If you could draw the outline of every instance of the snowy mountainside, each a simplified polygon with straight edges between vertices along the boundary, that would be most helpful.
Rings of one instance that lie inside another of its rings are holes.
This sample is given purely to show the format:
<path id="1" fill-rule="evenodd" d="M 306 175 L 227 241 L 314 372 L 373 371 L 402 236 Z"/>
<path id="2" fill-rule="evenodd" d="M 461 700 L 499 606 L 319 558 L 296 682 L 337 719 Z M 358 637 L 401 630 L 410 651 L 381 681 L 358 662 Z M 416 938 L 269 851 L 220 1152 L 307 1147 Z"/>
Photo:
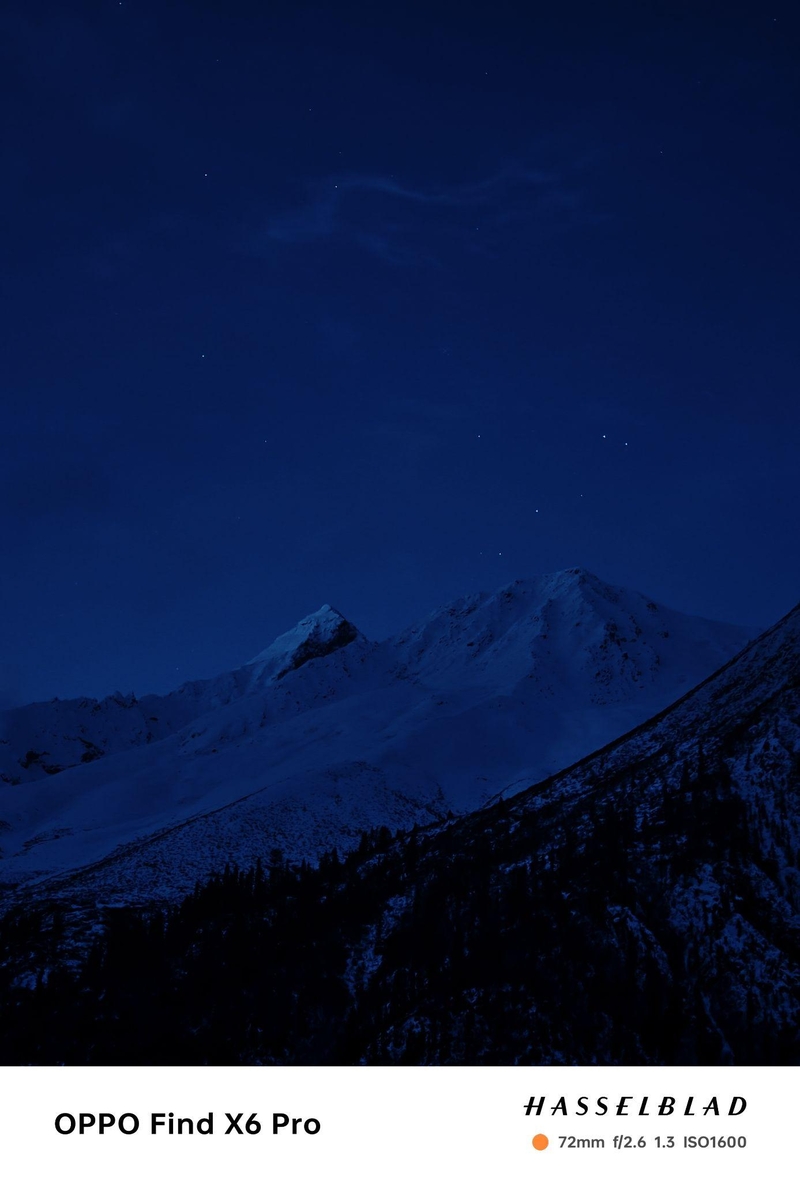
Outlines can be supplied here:
<path id="1" fill-rule="evenodd" d="M 43 889 L 68 887 L 69 875 L 92 866 L 98 888 L 135 897 L 174 896 L 227 859 L 244 864 L 275 849 L 313 859 L 331 846 L 350 847 L 360 826 L 407 827 L 452 811 L 466 811 L 516 786 L 549 776 L 648 718 L 731 657 L 749 638 L 747 630 L 680 615 L 634 592 L 608 586 L 583 570 L 569 570 L 456 601 L 390 640 L 372 644 L 330 606 L 308 617 L 243 667 L 207 681 L 190 683 L 165 696 L 40 704 L 7 713 L 3 732 L 4 785 L 0 786 L 0 882 L 40 881 Z"/>
<path id="2" fill-rule="evenodd" d="M 265 800 L 259 791 L 123 846 L 85 868 L 59 879 L 45 878 L 28 895 L 81 903 L 102 899 L 103 908 L 154 899 L 181 899 L 214 871 L 230 864 L 253 864 L 258 858 L 267 863 L 278 853 L 290 853 L 293 859 L 314 863 L 330 848 L 355 848 L 362 833 L 384 826 L 393 831 L 431 823 L 445 815 L 446 803 L 434 784 L 420 784 L 419 776 L 394 768 L 390 780 L 382 770 L 364 763 L 331 766 L 280 782 L 274 798 Z"/>
<path id="3" fill-rule="evenodd" d="M 74 951 L 58 899 L 1 920 L 9 958 L 4 991 L 15 1020 L 0 1024 L 0 1056 L 11 1062 L 178 1064 L 580 1064 L 797 1065 L 800 1061 L 800 606 L 707 679 L 651 720 L 562 772 L 489 807 L 392 837 L 385 829 L 366 834 L 341 858 L 326 854 L 314 868 L 273 859 L 262 869 L 220 873 L 178 905 L 155 913 L 124 907 L 106 914 L 91 954 L 75 972 L 47 973 L 41 969 Z"/>
<path id="4" fill-rule="evenodd" d="M 569 769 L 498 804 L 413 840 L 414 873 L 405 887 L 400 877 L 386 885 L 395 930 L 379 947 L 375 933 L 386 929 L 375 915 L 357 954 L 377 967 L 358 1004 L 366 1015 L 362 1061 L 543 1061 L 547 1062 L 630 1061 L 798 1063 L 800 1055 L 800 605 L 711 677 L 650 721 Z M 455 932 L 449 947 L 415 958 L 415 974 L 428 982 L 423 996 L 406 986 L 401 955 L 426 944 L 426 893 L 447 899 L 444 925 Z M 525 944 L 537 946 L 536 959 L 516 983 Z M 504 966 L 497 977 L 478 960 L 480 947 Z M 592 980 L 591 1019 L 586 1011 L 585 978 Z M 392 855 L 407 863 L 408 839 Z"/>
<path id="5" fill-rule="evenodd" d="M 259 685 L 280 679 L 309 660 L 326 655 L 356 640 L 364 641 L 355 628 L 328 604 L 303 620 L 242 667 L 207 680 L 187 682 L 167 695 L 148 694 L 139 699 L 132 693 L 125 695 L 119 692 L 99 701 L 87 698 L 36 703 L 0 713 L 0 782 L 14 786 L 95 761 L 106 755 L 157 742 L 184 728 L 198 717 L 224 707 L 257 690 Z"/>

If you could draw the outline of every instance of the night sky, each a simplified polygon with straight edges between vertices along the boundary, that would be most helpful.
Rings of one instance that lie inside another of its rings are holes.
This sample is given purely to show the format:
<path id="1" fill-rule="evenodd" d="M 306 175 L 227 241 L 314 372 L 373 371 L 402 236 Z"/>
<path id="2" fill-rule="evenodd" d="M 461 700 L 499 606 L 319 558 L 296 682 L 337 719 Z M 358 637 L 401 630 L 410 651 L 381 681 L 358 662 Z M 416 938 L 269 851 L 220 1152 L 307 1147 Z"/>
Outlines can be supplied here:
<path id="1" fill-rule="evenodd" d="M 800 599 L 798 351 L 800 39 L 796 4 L 326 4 L 107 0 L 90 4 L 10 0 L 0 17 L 3 169 L 0 689 L 6 701 L 165 689 L 240 664 L 321 603 L 332 602 L 370 637 L 380 639 L 460 594 L 578 564 L 687 612 L 766 626 Z"/>

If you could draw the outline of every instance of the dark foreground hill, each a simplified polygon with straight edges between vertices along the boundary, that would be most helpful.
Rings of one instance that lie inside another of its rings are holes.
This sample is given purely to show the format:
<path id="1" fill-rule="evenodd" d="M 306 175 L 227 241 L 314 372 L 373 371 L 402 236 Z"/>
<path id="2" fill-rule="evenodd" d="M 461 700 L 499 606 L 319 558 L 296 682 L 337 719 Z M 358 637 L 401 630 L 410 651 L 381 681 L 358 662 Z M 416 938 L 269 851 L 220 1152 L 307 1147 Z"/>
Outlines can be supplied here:
<path id="1" fill-rule="evenodd" d="M 271 866 L 219 875 L 166 914 L 114 910 L 82 969 L 64 967 L 58 909 L 16 911 L 2 921 L 7 963 L 0 1016 L 0 1055 L 4 1062 L 131 1063 L 800 1063 L 800 607 L 708 680 L 655 719 L 550 780 L 466 818 L 396 836 L 379 829 L 344 860 L 328 854 L 317 868 L 286 865 L 277 853 Z"/>

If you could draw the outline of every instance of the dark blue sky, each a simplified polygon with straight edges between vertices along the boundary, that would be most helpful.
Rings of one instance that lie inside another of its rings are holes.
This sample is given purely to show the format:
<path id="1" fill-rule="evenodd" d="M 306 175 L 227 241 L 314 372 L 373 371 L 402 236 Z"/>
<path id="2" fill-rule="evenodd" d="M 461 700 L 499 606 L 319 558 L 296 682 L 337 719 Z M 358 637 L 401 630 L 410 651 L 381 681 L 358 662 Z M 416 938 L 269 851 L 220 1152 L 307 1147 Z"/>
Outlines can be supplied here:
<path id="1" fill-rule="evenodd" d="M 165 688 L 243 662 L 301 616 L 329 600 L 373 638 L 388 634 L 451 597 L 577 564 L 690 612 L 768 625 L 800 597 L 798 341 L 798 18 L 794 4 L 525 5 L 169 3 L 141 0 L 48 4 L 16 0 L 0 16 L 3 131 L 3 380 L 0 687 L 8 700 Z"/>

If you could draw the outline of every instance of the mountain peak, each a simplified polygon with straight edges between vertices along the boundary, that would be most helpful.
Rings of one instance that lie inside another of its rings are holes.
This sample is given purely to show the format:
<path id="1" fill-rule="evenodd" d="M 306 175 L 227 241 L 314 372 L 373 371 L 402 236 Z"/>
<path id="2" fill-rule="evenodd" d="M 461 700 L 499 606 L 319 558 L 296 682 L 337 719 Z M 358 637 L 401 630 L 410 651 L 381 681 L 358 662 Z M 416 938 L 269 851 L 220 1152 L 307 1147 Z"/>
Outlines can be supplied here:
<path id="1" fill-rule="evenodd" d="M 330 604 L 324 604 L 321 608 L 300 620 L 293 628 L 279 636 L 269 647 L 246 663 L 250 666 L 260 666 L 258 670 L 260 676 L 266 675 L 271 679 L 277 680 L 315 658 L 323 657 L 352 642 L 361 636 L 358 629 Z"/>
<path id="2" fill-rule="evenodd" d="M 557 578 L 567 578 L 580 581 L 591 580 L 597 581 L 596 576 L 590 571 L 583 567 L 574 567 L 554 572 L 550 577 Z"/>
<path id="3" fill-rule="evenodd" d="M 383 824 L 402 828 L 444 813 L 478 807 L 489 798 L 553 775 L 657 714 L 731 658 L 751 638 L 747 630 L 682 616 L 630 590 L 610 586 L 579 568 L 519 581 L 448 604 L 400 634 L 373 644 L 327 602 L 276 639 L 249 663 L 206 681 L 189 682 L 166 696 L 32 705 L 10 714 L 0 747 L 0 821 L 4 858 L 0 860 L 0 884 L 46 873 L 72 871 L 106 857 L 123 842 L 164 832 L 163 859 L 132 852 L 136 880 L 126 898 L 191 886 L 208 870 L 280 847 L 294 858 L 313 857 L 336 844 L 344 848 L 359 830 Z M 196 825 L 196 844 L 183 829 L 188 821 Z"/>
<path id="4" fill-rule="evenodd" d="M 542 587 L 546 587 L 552 591 L 563 593 L 576 587 L 584 589 L 589 588 L 600 591 L 616 591 L 620 589 L 604 581 L 591 571 L 584 567 L 572 567 L 540 575 L 531 581 Z"/>
<path id="5" fill-rule="evenodd" d="M 525 578 L 517 579 L 493 592 L 494 596 L 504 595 L 508 598 L 519 592 L 557 596 L 572 592 L 575 588 L 616 591 L 619 589 L 605 582 L 592 572 L 584 567 L 574 567 L 540 574 Z"/>

